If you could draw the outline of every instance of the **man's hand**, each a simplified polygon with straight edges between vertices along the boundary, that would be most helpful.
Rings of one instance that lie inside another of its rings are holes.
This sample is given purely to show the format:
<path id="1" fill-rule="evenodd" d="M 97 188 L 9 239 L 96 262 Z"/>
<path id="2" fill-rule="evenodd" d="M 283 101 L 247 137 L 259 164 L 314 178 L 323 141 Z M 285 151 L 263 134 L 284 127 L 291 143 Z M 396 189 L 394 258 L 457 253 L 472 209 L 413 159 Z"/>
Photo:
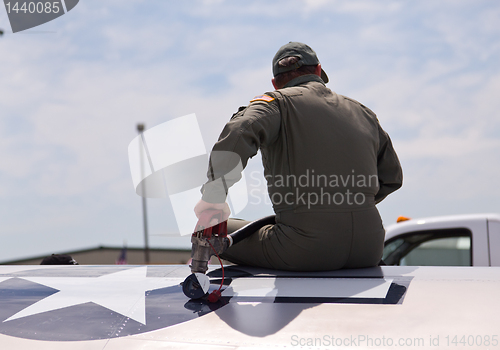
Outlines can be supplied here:
<path id="1" fill-rule="evenodd" d="M 195 215 L 196 213 L 197 218 L 200 218 L 200 215 L 203 211 L 211 209 L 212 210 L 221 210 L 222 212 L 222 221 L 226 221 L 229 217 L 231 212 L 229 207 L 227 203 L 226 202 L 222 203 L 211 203 L 200 200 L 196 205 L 194 209 Z M 210 223 L 211 226 L 214 226 L 218 224 L 218 220 L 217 219 L 213 219 Z"/>

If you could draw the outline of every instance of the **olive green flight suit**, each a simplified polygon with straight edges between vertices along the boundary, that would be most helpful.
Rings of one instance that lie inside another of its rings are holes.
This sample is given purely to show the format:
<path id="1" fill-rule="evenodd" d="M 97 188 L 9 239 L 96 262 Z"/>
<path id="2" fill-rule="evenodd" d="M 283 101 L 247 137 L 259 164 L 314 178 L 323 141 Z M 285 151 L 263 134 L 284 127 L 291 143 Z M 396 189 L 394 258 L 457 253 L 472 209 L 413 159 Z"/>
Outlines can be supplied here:
<path id="1" fill-rule="evenodd" d="M 265 178 L 268 183 L 268 190 L 276 217 L 276 224 L 264 227 L 253 235 L 228 249 L 221 257 L 235 263 L 277 269 L 301 271 L 315 271 L 376 266 L 381 259 L 385 234 L 381 219 L 375 205 L 402 185 L 402 170 L 388 134 L 382 129 L 374 113 L 358 102 L 337 94 L 326 87 L 321 78 L 315 75 L 305 75 L 292 80 L 285 87 L 255 99 L 245 108 L 236 113 L 226 125 L 212 151 L 227 151 L 237 153 L 244 168 L 249 158 L 261 150 Z M 241 173 L 225 177 L 226 190 L 216 185 L 216 181 L 208 181 L 203 188 L 203 200 L 213 203 L 225 202 L 228 187 L 241 178 Z M 234 166 L 232 162 L 214 159 L 215 165 L 209 172 L 209 179 L 214 180 L 227 174 Z M 228 225 L 230 232 L 243 226 L 247 221 L 229 219 Z"/>

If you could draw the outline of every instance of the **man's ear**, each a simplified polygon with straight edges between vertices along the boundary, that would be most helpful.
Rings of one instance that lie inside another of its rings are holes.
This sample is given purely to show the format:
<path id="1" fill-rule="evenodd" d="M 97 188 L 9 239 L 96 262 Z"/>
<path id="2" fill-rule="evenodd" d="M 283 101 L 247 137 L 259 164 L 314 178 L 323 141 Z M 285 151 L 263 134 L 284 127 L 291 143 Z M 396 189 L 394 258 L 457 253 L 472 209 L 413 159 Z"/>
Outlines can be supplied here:
<path id="1" fill-rule="evenodd" d="M 275 81 L 275 79 L 273 76 L 272 80 L 273 88 L 274 86 L 275 90 L 278 90 L 278 88 Z"/>
<path id="2" fill-rule="evenodd" d="M 321 65 L 319 62 L 315 69 L 314 74 L 320 76 L 321 78 Z"/>

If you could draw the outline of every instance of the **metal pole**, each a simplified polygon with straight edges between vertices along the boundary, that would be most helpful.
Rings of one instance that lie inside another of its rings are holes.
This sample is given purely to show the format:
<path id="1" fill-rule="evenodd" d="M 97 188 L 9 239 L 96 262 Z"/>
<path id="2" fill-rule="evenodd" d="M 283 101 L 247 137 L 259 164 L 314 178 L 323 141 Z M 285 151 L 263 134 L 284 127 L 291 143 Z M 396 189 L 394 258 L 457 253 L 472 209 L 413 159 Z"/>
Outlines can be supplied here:
<path id="1" fill-rule="evenodd" d="M 147 212 L 147 206 L 145 194 L 146 193 L 144 187 L 145 185 L 144 180 L 141 185 L 142 187 L 143 185 L 142 198 L 143 223 L 144 233 L 144 237 L 145 247 L 144 251 L 145 255 L 145 264 L 149 264 L 150 262 L 149 248 L 148 237 Z M 137 129 L 141 137 L 144 130 L 144 124 L 137 124 Z M 143 153 L 141 150 L 140 154 L 141 160 L 141 171 L 144 171 L 144 164 Z"/>
<path id="2" fill-rule="evenodd" d="M 146 198 L 142 197 L 143 214 L 144 230 L 145 252 L 144 250 L 145 256 L 145 264 L 149 264 L 150 262 L 149 250 L 148 235 L 147 219 L 147 215 Z"/>

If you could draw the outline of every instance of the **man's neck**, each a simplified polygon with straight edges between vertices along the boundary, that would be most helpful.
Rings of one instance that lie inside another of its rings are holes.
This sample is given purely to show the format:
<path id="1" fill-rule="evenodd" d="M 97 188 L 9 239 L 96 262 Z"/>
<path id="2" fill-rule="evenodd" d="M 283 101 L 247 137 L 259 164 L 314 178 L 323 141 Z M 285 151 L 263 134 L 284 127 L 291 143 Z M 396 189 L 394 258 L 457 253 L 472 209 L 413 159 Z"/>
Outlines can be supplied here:
<path id="1" fill-rule="evenodd" d="M 299 85 L 312 81 L 316 81 L 321 83 L 324 84 L 323 80 L 318 76 L 314 74 L 308 74 L 306 75 L 302 75 L 291 80 L 287 83 L 285 84 L 283 88 L 285 88 Z"/>

